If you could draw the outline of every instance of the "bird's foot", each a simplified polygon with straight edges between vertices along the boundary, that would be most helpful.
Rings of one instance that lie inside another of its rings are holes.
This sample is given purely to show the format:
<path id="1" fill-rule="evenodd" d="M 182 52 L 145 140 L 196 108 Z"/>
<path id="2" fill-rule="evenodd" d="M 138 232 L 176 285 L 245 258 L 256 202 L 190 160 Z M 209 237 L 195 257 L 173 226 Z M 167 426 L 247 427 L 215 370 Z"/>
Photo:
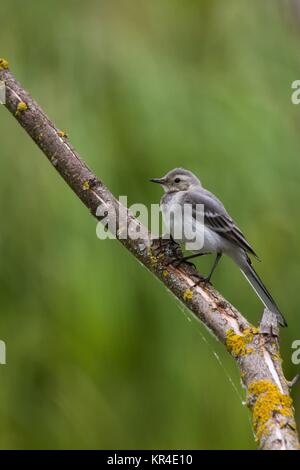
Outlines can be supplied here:
<path id="1" fill-rule="evenodd" d="M 196 268 L 195 264 L 189 261 L 184 257 L 179 257 L 181 258 L 175 257 L 174 256 L 171 260 L 170 258 L 166 265 L 167 266 L 171 265 L 175 267 L 180 267 L 180 265 L 184 264 L 188 266 L 193 267 L 195 270 Z"/>
<path id="2" fill-rule="evenodd" d="M 197 280 L 192 286 L 193 289 L 201 284 L 207 284 L 211 285 L 210 279 L 211 281 L 211 276 L 203 276 L 199 273 L 195 275 L 192 276 L 198 279 Z"/>

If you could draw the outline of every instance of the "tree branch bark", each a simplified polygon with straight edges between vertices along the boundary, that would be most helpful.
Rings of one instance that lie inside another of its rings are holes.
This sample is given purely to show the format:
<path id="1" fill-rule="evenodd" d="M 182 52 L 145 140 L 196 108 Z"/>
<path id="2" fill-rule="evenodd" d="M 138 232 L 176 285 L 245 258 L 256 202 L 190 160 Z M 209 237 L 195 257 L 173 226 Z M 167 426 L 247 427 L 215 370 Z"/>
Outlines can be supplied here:
<path id="1" fill-rule="evenodd" d="M 128 212 L 128 231 L 139 228 L 142 240 L 122 239 L 121 234 L 124 227 L 118 227 L 119 241 L 145 266 L 189 309 L 198 317 L 225 346 L 236 362 L 240 370 L 242 383 L 246 390 L 247 404 L 252 414 L 253 429 L 260 449 L 286 450 L 299 449 L 299 444 L 294 416 L 294 411 L 288 383 L 284 376 L 282 369 L 278 337 L 264 322 L 263 333 L 248 322 L 241 313 L 226 300 L 210 285 L 203 283 L 193 289 L 195 270 L 189 266 L 175 267 L 166 263 L 174 253 L 174 248 L 171 243 L 163 247 L 158 240 L 151 240 L 148 230 Z M 66 135 L 54 125 L 40 107 L 16 80 L 8 67 L 8 62 L 0 58 L 0 80 L 4 82 L 6 87 L 6 107 L 34 141 L 65 181 L 95 217 L 98 206 L 103 207 L 108 211 L 126 211 L 108 189 L 85 164 L 71 145 Z"/>

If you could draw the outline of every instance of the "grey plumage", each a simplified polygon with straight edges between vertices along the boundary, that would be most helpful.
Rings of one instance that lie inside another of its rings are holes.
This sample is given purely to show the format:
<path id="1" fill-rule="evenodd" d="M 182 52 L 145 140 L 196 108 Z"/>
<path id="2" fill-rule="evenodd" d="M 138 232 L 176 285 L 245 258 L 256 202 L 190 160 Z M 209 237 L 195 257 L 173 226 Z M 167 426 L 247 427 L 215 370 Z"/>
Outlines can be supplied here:
<path id="1" fill-rule="evenodd" d="M 168 173 L 162 178 L 150 180 L 162 185 L 165 191 L 161 201 L 161 207 L 165 219 L 173 205 L 179 204 L 183 209 L 184 204 L 189 204 L 192 208 L 192 216 L 191 225 L 195 221 L 198 211 L 204 207 L 204 213 L 202 213 L 204 224 L 204 240 L 203 247 L 195 252 L 196 254 L 215 253 L 218 255 L 210 275 L 209 279 L 218 262 L 222 254 L 228 255 L 238 266 L 265 306 L 277 316 L 279 322 L 282 326 L 286 326 L 286 322 L 273 298 L 254 269 L 251 262 L 249 255 L 252 255 L 258 259 L 258 257 L 254 250 L 234 221 L 230 216 L 222 203 L 215 195 L 203 188 L 200 181 L 194 174 L 187 170 L 180 168 L 176 168 Z M 184 242 L 187 240 L 181 239 L 175 241 Z M 174 224 L 170 230 L 174 230 Z"/>
<path id="2" fill-rule="evenodd" d="M 250 253 L 259 259 L 255 252 L 233 220 L 229 215 L 221 202 L 215 195 L 201 187 L 186 191 L 182 196 L 182 204 L 192 204 L 194 216 L 197 209 L 196 205 L 203 204 L 204 206 L 204 222 L 211 230 L 221 235 L 228 240 L 233 242 L 246 251 Z"/>

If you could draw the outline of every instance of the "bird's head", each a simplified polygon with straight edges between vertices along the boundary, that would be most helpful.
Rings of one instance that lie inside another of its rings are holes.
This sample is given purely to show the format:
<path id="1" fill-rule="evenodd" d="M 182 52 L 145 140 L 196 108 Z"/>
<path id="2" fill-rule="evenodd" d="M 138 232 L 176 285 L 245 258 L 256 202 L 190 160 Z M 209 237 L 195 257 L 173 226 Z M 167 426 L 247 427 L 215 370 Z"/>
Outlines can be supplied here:
<path id="1" fill-rule="evenodd" d="M 165 192 L 173 192 L 184 191 L 188 190 L 192 188 L 201 186 L 200 180 L 191 172 L 182 168 L 177 168 L 170 171 L 164 176 L 160 178 L 153 178 L 149 181 L 162 185 Z"/>

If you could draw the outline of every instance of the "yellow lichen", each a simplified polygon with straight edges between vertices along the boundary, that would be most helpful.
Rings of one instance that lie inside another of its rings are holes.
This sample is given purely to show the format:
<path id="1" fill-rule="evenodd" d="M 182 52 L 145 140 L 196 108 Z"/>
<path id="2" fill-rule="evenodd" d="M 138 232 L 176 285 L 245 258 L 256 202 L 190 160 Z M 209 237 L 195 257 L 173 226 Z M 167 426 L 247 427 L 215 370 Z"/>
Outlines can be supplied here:
<path id="1" fill-rule="evenodd" d="M 158 262 L 158 260 L 156 256 L 152 255 L 150 255 L 150 262 L 152 267 L 156 267 L 156 266 Z"/>
<path id="2" fill-rule="evenodd" d="M 56 133 L 61 137 L 67 137 L 67 135 L 65 131 L 60 130 Z"/>
<path id="3" fill-rule="evenodd" d="M 164 270 L 162 274 L 165 279 L 169 274 L 170 273 L 166 270 Z"/>
<path id="4" fill-rule="evenodd" d="M 188 301 L 192 299 L 193 297 L 193 293 L 190 289 L 186 289 L 184 293 L 183 294 L 183 299 L 184 301 Z"/>
<path id="5" fill-rule="evenodd" d="M 26 103 L 22 101 L 21 100 L 18 104 L 17 109 L 15 115 L 17 116 L 22 112 L 28 109 L 28 107 Z"/>
<path id="6" fill-rule="evenodd" d="M 3 69 L 8 69 L 9 65 L 7 60 L 2 58 L 0 58 L 0 70 Z"/>
<path id="7" fill-rule="evenodd" d="M 235 332 L 231 327 L 226 333 L 226 345 L 228 349 L 234 357 L 243 356 L 249 354 L 253 352 L 253 348 L 247 347 L 253 340 L 253 336 L 259 332 L 258 328 L 251 327 L 253 328 L 246 328 L 241 335 L 235 333 Z"/>
<path id="8" fill-rule="evenodd" d="M 83 182 L 82 186 L 83 190 L 88 190 L 90 189 L 89 180 L 88 182 L 87 180 Z"/>
<path id="9" fill-rule="evenodd" d="M 277 414 L 287 417 L 293 417 L 292 400 L 289 396 L 282 393 L 276 385 L 266 380 L 259 380 L 261 381 L 252 382 L 248 388 L 248 403 L 252 410 L 252 414 L 253 426 L 258 440 L 268 433 L 268 426 L 269 420 L 273 418 Z"/>

